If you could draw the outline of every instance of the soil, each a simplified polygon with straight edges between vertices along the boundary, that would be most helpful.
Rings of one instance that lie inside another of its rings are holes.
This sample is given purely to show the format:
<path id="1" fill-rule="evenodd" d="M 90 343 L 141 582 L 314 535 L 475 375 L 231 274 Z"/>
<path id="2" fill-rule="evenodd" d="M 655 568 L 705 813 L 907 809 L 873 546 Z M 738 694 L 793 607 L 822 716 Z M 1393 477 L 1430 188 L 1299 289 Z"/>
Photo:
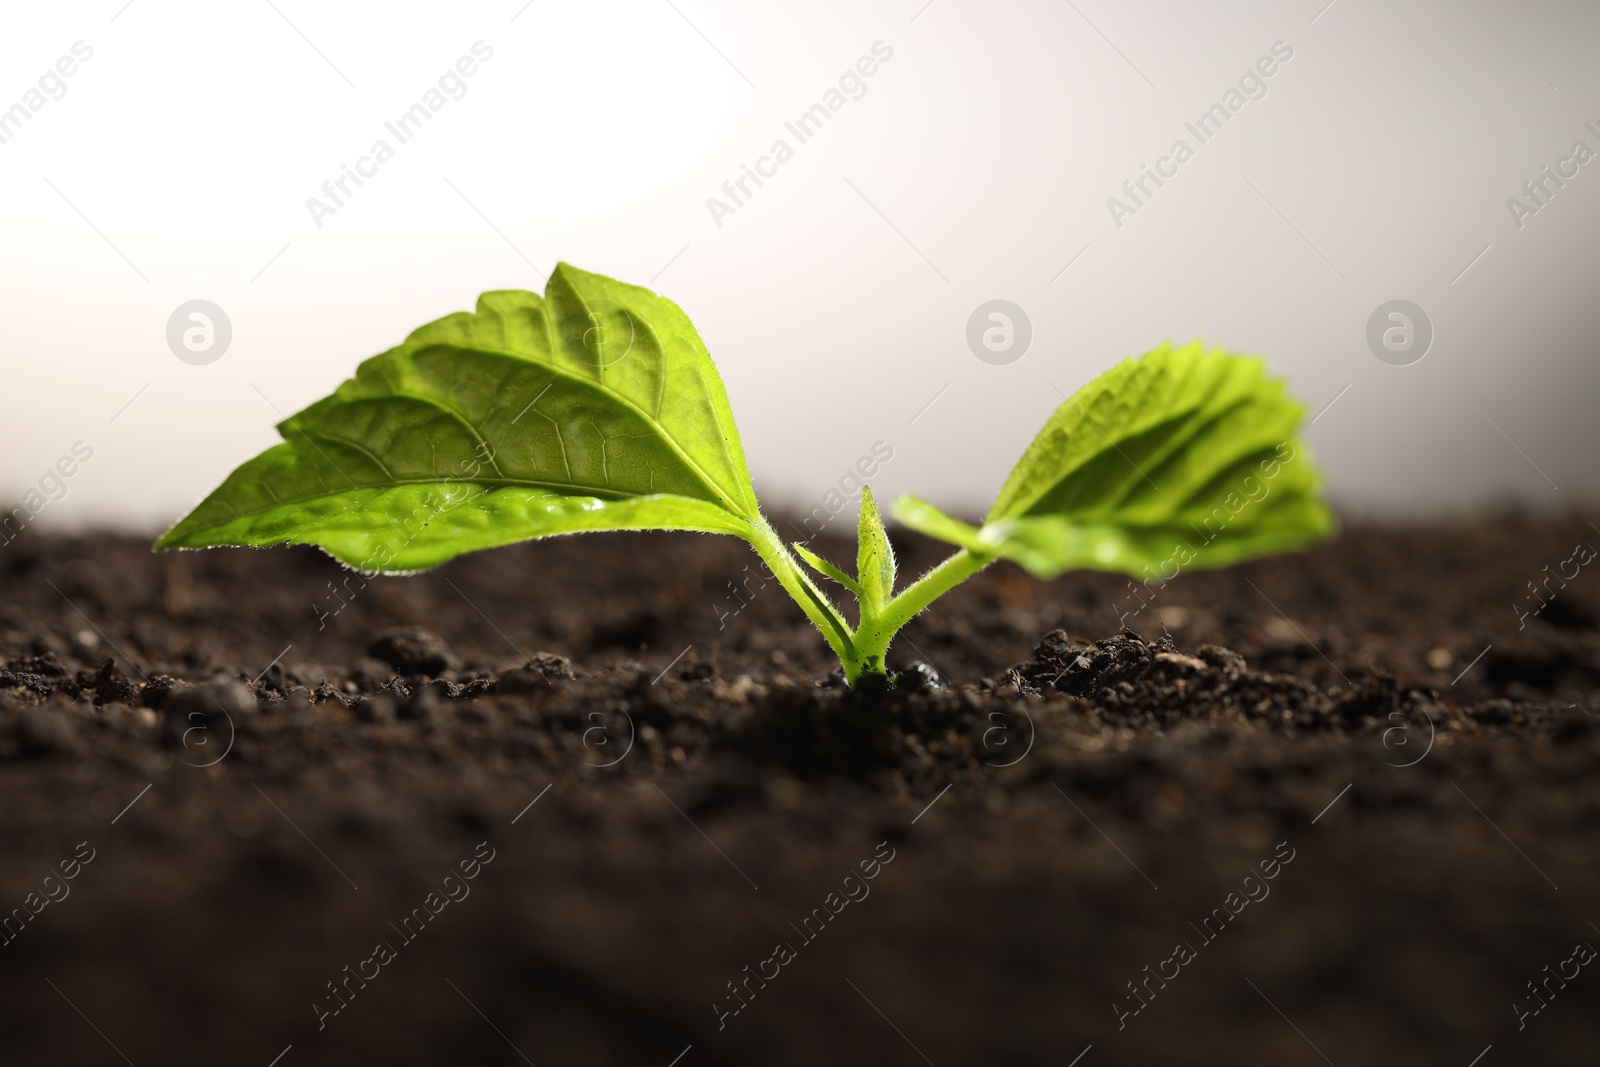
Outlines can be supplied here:
<path id="1" fill-rule="evenodd" d="M 1600 587 L 1586 569 L 1568 581 L 1576 544 L 1600 540 L 1588 517 L 1499 515 L 1426 529 L 1352 525 L 1323 550 L 1144 587 L 1090 573 L 1041 584 L 1001 564 L 939 602 L 904 633 L 899 685 L 850 691 L 831 681 L 825 645 L 745 548 L 728 538 L 639 533 L 569 538 L 479 554 L 418 577 L 360 580 L 310 549 L 152 555 L 143 539 L 23 535 L 0 553 L 0 1063 L 9 1064 L 765 1064 L 1593 1064 L 1600 1036 L 1600 968 L 1585 966 L 1599 940 Z M 904 573 L 932 565 L 937 548 L 913 537 L 899 544 Z"/>

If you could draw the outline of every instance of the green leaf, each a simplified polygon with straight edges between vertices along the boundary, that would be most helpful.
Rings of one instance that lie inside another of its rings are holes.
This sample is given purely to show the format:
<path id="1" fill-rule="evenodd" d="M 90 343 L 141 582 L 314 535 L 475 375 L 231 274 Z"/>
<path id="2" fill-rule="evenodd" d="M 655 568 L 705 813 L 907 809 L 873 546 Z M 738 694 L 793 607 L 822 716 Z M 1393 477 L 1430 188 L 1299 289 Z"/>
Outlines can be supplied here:
<path id="1" fill-rule="evenodd" d="M 984 542 L 980 528 L 949 516 L 932 504 L 913 496 L 901 495 L 891 508 L 894 515 L 902 524 L 927 536 L 968 549 L 977 554 L 991 556 L 995 555 L 994 545 Z"/>
<path id="2" fill-rule="evenodd" d="M 1254 522 L 1239 522 L 1236 529 L 1226 526 L 1221 517 L 1229 515 L 1226 505 L 1219 505 L 1202 525 L 1125 527 L 1108 524 L 1084 524 L 1056 515 L 1009 520 L 985 528 L 983 536 L 996 544 L 990 551 L 1019 563 L 1036 576 L 1047 578 L 1075 569 L 1093 569 L 1145 577 L 1153 573 L 1167 580 L 1184 570 L 1217 568 L 1265 555 L 1303 548 L 1322 540 L 1333 531 L 1333 520 L 1324 502 L 1311 496 L 1289 494 L 1244 505 L 1270 511 Z"/>
<path id="3" fill-rule="evenodd" d="M 746 536 L 748 525 L 712 503 L 684 497 L 661 495 L 620 500 L 606 500 L 510 486 L 491 487 L 460 481 L 348 490 L 244 516 L 205 531 L 182 546 L 308 544 L 319 546 L 341 561 L 363 571 L 414 571 L 433 567 L 465 553 L 548 535 L 609 530 L 677 529 Z M 158 547 L 169 547 L 170 534 Z"/>
<path id="4" fill-rule="evenodd" d="M 861 593 L 860 598 L 864 612 L 873 613 L 879 612 L 892 596 L 896 579 L 896 561 L 870 487 L 863 486 L 858 527 L 858 549 L 857 572 Z"/>
<path id="5" fill-rule="evenodd" d="M 865 597 L 860 584 L 839 568 L 807 548 L 801 542 L 794 542 L 792 547 L 805 562 L 821 573 L 842 585 L 856 597 L 859 603 Z"/>
<path id="6" fill-rule="evenodd" d="M 761 520 L 731 411 L 720 378 L 691 322 L 677 305 L 646 290 L 561 265 L 552 274 L 543 297 L 519 290 L 484 293 L 475 313 L 457 313 L 421 327 L 397 347 L 364 362 L 333 394 L 278 424 L 285 441 L 245 464 L 158 542 L 156 548 L 307 543 L 320 545 L 345 563 L 372 571 L 429 567 L 468 551 L 552 534 L 611 529 L 684 529 L 744 535 Z"/>
<path id="7" fill-rule="evenodd" d="M 971 550 L 1012 559 L 1042 578 L 1073 569 L 1099 569 L 1141 576 L 1152 570 L 1168 579 L 1180 569 L 1219 567 L 1260 555 L 1305 547 L 1327 537 L 1334 528 L 1333 516 L 1320 496 L 1318 474 L 1295 433 L 1305 409 L 1286 395 L 1282 382 L 1267 376 L 1261 361 L 1202 348 L 1198 342 L 1179 348 L 1164 345 L 1136 360 L 1126 360 L 1087 385 L 1057 409 L 1009 476 L 981 530 L 955 520 L 918 501 L 895 512 L 908 526 Z"/>

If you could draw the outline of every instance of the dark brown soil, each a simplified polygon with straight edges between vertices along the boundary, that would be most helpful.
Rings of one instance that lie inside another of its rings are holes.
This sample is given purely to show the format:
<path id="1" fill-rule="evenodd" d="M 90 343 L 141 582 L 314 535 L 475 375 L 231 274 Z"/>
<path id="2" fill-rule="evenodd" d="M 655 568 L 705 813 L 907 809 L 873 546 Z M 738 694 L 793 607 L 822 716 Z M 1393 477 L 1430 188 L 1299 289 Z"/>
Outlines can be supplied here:
<path id="1" fill-rule="evenodd" d="M 895 651 L 935 665 L 951 689 L 910 674 L 891 692 L 829 686 L 826 647 L 737 542 L 689 535 L 603 535 L 528 545 L 460 560 L 425 576 L 360 581 L 311 550 L 154 555 L 137 539 L 24 537 L 0 549 L 0 906 L 0 1064 L 648 1064 L 1339 1064 L 1593 1064 L 1600 1053 L 1600 969 L 1583 965 L 1600 939 L 1600 648 L 1598 580 L 1584 568 L 1534 617 L 1531 593 L 1600 531 L 1575 515 L 1403 530 L 1355 527 L 1315 554 L 1177 578 L 1142 609 L 1123 578 L 1085 574 L 1042 585 L 1007 566 L 993 568 L 916 620 Z M 937 559 L 927 542 L 907 542 L 906 571 Z"/>

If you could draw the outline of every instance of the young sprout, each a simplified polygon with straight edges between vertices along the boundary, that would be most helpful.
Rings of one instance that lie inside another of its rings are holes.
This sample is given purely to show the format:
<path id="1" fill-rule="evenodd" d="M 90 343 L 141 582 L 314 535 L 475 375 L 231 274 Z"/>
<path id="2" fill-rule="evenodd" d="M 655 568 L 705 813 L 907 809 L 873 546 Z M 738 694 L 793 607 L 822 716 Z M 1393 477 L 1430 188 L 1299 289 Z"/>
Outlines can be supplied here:
<path id="1" fill-rule="evenodd" d="M 1296 430 L 1305 412 L 1257 360 L 1190 345 L 1161 347 L 1109 369 L 1058 407 L 1009 476 L 981 526 L 971 526 L 914 497 L 901 497 L 892 510 L 904 525 L 956 547 L 955 554 L 897 592 L 895 556 L 870 489 L 862 490 L 854 575 L 800 544 L 788 545 L 760 512 L 723 384 L 697 332 L 679 306 L 646 290 L 560 264 L 541 296 L 525 291 L 485 292 L 473 313 L 459 312 L 419 328 L 397 347 L 365 361 L 334 393 L 278 424 L 283 441 L 245 464 L 155 543 L 158 549 L 310 543 L 362 572 L 415 572 L 468 552 L 553 535 L 609 530 L 687 530 L 743 537 L 820 631 L 851 682 L 886 673 L 886 654 L 896 634 L 934 600 L 998 559 L 1011 560 L 1041 579 L 1079 568 L 1112 571 L 1149 579 L 1309 546 L 1331 534 L 1334 523 Z M 853 623 L 819 587 L 810 569 L 842 586 L 856 602 Z"/>

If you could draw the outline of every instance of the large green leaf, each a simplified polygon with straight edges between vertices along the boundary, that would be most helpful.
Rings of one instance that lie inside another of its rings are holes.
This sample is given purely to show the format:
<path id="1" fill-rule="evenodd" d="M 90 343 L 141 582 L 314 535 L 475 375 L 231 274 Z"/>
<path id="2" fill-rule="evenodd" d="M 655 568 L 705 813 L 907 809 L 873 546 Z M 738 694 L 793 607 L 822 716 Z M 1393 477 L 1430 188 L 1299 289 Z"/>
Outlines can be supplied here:
<path id="1" fill-rule="evenodd" d="M 977 553 L 1011 558 L 1042 578 L 1080 567 L 1141 575 L 1224 565 L 1260 555 L 1305 547 L 1329 535 L 1335 522 L 1320 494 L 1318 476 L 1295 432 L 1305 412 L 1257 360 L 1204 349 L 1198 342 L 1179 348 L 1164 345 L 1136 360 L 1130 358 L 1095 379 L 1059 406 L 1011 473 L 982 527 L 974 528 L 909 497 L 898 504 L 895 513 L 909 526 Z"/>
<path id="2" fill-rule="evenodd" d="M 560 265 L 552 274 L 544 297 L 516 290 L 485 293 L 474 313 L 456 313 L 417 329 L 400 346 L 364 362 L 333 394 L 278 424 L 285 441 L 246 463 L 157 543 L 157 548 L 308 543 L 319 545 L 344 562 L 373 571 L 429 567 L 467 551 L 541 536 L 603 529 L 685 529 L 745 535 L 760 518 L 731 411 L 720 378 L 691 322 L 676 304 L 640 288 Z"/>

